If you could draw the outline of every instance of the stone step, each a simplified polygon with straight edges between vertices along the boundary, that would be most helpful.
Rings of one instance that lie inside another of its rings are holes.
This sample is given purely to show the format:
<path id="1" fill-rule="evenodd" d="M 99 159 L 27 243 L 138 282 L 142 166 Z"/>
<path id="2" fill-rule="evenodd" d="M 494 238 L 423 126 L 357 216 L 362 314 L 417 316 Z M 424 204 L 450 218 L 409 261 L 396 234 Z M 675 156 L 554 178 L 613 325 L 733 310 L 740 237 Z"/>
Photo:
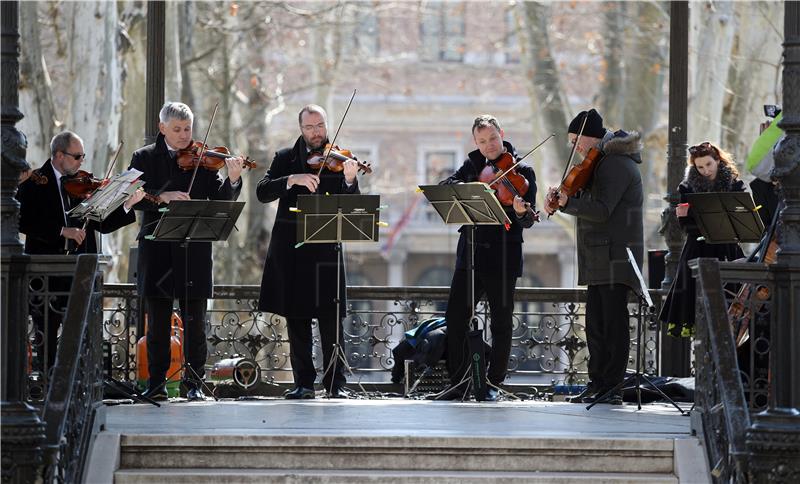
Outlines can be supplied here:
<path id="1" fill-rule="evenodd" d="M 234 469 L 238 472 L 253 469 L 316 470 L 399 471 L 407 470 L 446 472 L 534 472 L 619 473 L 672 474 L 674 467 L 674 444 L 672 439 L 644 438 L 559 438 L 502 437 L 338 436 L 223 435 L 121 435 L 120 470 L 128 471 L 155 467 L 178 469 Z"/>
<path id="2" fill-rule="evenodd" d="M 674 475 L 647 473 L 546 472 L 470 471 L 422 471 L 416 470 L 392 471 L 310 469 L 263 469 L 151 469 L 121 470 L 116 472 L 114 480 L 115 484 L 152 484 L 156 482 L 168 482 L 172 484 L 243 484 L 268 482 L 272 484 L 338 484 L 385 483 L 389 482 L 399 484 L 463 484 L 482 483 L 505 484 L 524 482 L 534 484 L 557 484 L 576 483 L 609 484 L 677 484 L 678 480 Z"/>

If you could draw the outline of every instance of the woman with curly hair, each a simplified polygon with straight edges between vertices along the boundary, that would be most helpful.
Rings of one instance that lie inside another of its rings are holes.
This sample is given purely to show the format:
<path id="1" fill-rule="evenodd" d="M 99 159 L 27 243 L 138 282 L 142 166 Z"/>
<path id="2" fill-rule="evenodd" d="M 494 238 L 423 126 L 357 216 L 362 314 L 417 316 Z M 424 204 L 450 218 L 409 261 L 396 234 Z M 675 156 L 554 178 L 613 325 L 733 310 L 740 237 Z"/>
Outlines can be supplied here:
<path id="1" fill-rule="evenodd" d="M 678 188 L 680 195 L 680 203 L 676 209 L 679 222 L 686 233 L 687 237 L 681 253 L 675 278 L 663 305 L 659 319 L 668 325 L 668 333 L 673 336 L 692 336 L 694 332 L 695 314 L 695 281 L 688 266 L 688 261 L 700 257 L 714 257 L 722 261 L 730 261 L 744 257 L 742 251 L 737 243 L 721 244 L 708 244 L 701 239 L 699 230 L 688 202 L 688 195 L 692 193 L 745 191 L 744 182 L 739 179 L 739 174 L 731 155 L 712 143 L 704 142 L 688 148 L 689 156 L 685 177 Z"/>

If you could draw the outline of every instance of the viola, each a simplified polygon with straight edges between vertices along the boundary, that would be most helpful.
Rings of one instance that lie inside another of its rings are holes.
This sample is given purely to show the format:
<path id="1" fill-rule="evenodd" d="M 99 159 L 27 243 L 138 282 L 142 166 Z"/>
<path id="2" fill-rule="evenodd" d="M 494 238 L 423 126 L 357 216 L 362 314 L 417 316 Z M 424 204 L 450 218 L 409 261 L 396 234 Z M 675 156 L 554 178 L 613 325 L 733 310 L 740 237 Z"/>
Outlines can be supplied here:
<path id="1" fill-rule="evenodd" d="M 217 171 L 225 166 L 225 159 L 232 157 L 230 151 L 225 146 L 219 146 L 211 149 L 201 141 L 192 141 L 188 147 L 177 151 L 177 162 L 180 168 L 185 171 L 194 170 L 197 165 L 211 171 Z M 243 164 L 245 168 L 255 169 L 258 165 L 246 156 Z"/>
<path id="2" fill-rule="evenodd" d="M 320 171 L 324 168 L 334 173 L 343 172 L 345 161 L 356 161 L 360 171 L 366 174 L 373 173 L 370 164 L 359 161 L 355 158 L 350 150 L 342 149 L 334 145 L 328 144 L 318 151 L 312 151 L 307 160 L 307 165 L 313 170 Z"/>
<path id="3" fill-rule="evenodd" d="M 65 190 L 70 197 L 82 200 L 89 198 L 93 192 L 107 183 L 107 180 L 102 180 L 94 178 L 93 174 L 80 169 L 76 174 L 64 179 L 63 184 Z"/>
<path id="4" fill-rule="evenodd" d="M 512 206 L 515 196 L 522 198 L 526 195 L 529 189 L 529 181 L 515 169 L 518 164 L 510 153 L 505 152 L 493 163 L 487 163 L 479 175 L 479 181 L 485 183 L 495 190 L 495 195 L 503 206 Z M 526 210 L 533 215 L 535 221 L 539 221 L 539 217 L 538 213 L 532 209 L 530 203 L 526 203 Z"/>
<path id="5" fill-rule="evenodd" d="M 556 190 L 547 196 L 545 202 L 549 212 L 555 212 L 559 207 L 559 198 L 558 194 L 562 193 L 568 197 L 573 196 L 585 188 L 591 179 L 596 165 L 603 155 L 601 151 L 593 147 L 589 151 L 581 162 L 571 167 Z"/>

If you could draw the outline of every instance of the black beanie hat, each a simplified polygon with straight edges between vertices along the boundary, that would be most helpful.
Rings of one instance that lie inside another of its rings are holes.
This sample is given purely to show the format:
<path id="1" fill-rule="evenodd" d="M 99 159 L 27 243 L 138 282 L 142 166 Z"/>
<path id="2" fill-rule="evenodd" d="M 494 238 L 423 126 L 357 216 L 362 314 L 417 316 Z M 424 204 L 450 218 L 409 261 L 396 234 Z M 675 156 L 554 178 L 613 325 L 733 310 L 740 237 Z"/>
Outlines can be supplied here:
<path id="1" fill-rule="evenodd" d="M 603 120 L 599 113 L 594 109 L 590 109 L 592 110 L 580 112 L 569 124 L 568 133 L 579 134 L 584 118 L 586 118 L 586 123 L 582 135 L 597 138 L 602 138 L 605 134 L 605 129 L 603 126 Z"/>

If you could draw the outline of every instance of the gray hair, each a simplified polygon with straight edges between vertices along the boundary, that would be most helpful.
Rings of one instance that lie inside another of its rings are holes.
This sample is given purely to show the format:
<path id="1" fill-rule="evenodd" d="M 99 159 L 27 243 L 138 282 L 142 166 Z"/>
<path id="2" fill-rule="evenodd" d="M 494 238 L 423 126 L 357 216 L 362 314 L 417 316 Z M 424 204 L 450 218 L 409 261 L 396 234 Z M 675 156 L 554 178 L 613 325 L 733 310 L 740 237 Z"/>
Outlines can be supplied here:
<path id="1" fill-rule="evenodd" d="M 475 118 L 472 129 L 473 136 L 477 129 L 481 129 L 486 128 L 492 126 L 499 132 L 501 129 L 500 125 L 498 121 L 494 116 L 488 114 L 484 114 Z"/>
<path id="2" fill-rule="evenodd" d="M 298 122 L 302 127 L 302 117 L 305 112 L 312 113 L 316 113 L 320 114 L 323 118 L 326 124 L 327 122 L 327 114 L 325 110 L 321 106 L 314 104 L 309 104 L 302 108 L 298 116 Z"/>
<path id="3" fill-rule="evenodd" d="M 51 140 L 50 145 L 51 157 L 53 157 L 59 152 L 65 152 L 73 141 L 78 141 L 82 142 L 82 140 L 78 135 L 73 132 L 66 130 L 55 135 Z"/>
<path id="4" fill-rule="evenodd" d="M 184 121 L 186 120 L 193 121 L 193 114 L 190 108 L 186 104 L 179 102 L 166 102 L 161 109 L 159 115 L 159 119 L 161 123 L 168 123 L 170 119 L 174 119 Z"/>

